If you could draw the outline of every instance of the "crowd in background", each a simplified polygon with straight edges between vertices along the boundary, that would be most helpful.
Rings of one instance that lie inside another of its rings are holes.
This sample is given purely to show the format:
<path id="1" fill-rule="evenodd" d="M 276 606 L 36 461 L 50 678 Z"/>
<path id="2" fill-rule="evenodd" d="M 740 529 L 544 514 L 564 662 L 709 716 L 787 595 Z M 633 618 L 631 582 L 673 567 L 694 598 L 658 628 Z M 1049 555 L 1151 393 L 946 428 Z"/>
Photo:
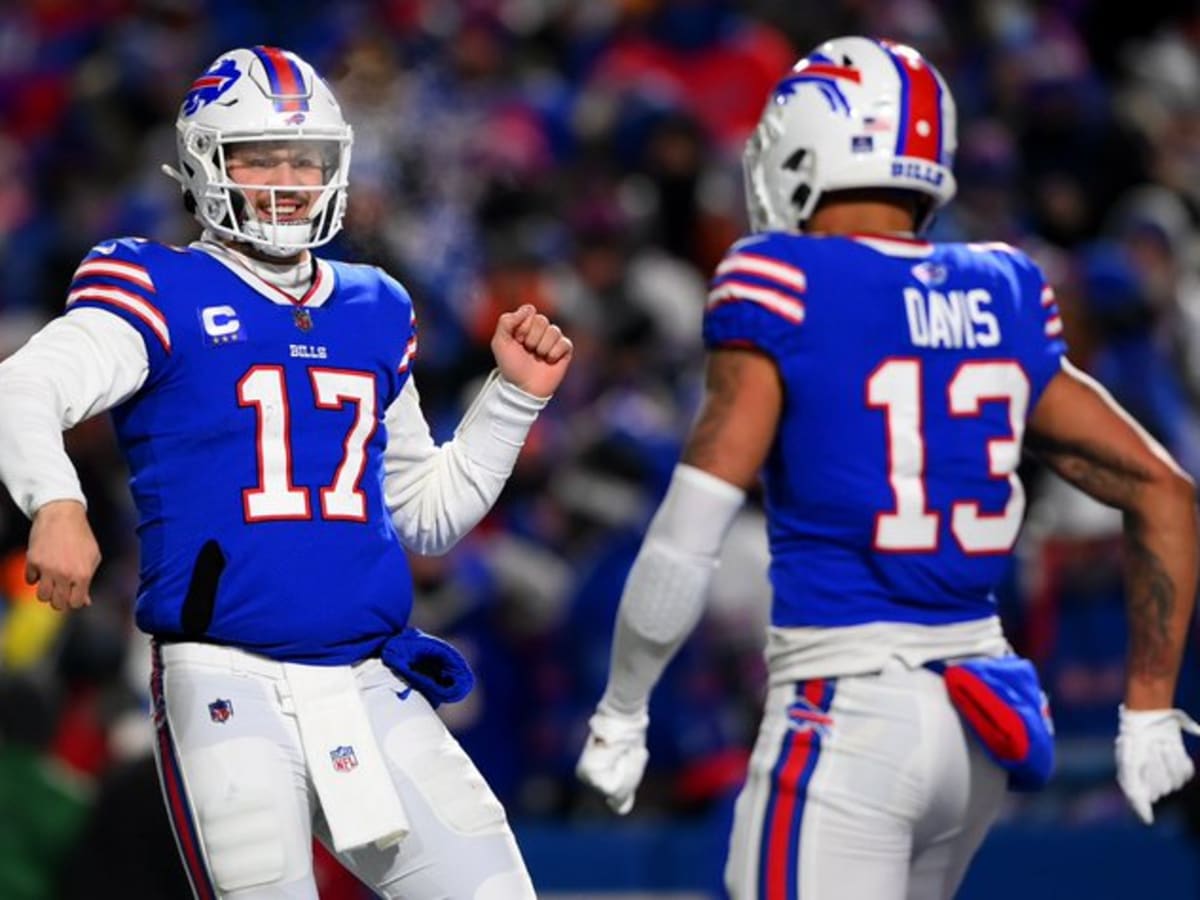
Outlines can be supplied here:
<path id="1" fill-rule="evenodd" d="M 813 44 L 844 32 L 885 36 L 917 46 L 942 69 L 959 104 L 958 197 L 931 229 L 934 240 L 1005 240 L 1032 253 L 1056 289 L 1074 362 L 1097 377 L 1198 477 L 1200 455 L 1200 4 L 1146 0 L 1114 17 L 1101 0 L 463 0 L 268 0 L 26 0 L 0 9 L 0 358 L 61 309 L 72 271 L 93 243 L 127 234 L 186 244 L 198 231 L 159 164 L 175 160 L 173 121 L 188 85 L 223 49 L 266 42 L 297 51 L 328 76 L 355 131 L 348 219 L 327 255 L 382 265 L 414 296 L 421 345 L 414 373 L 436 436 L 447 438 L 490 363 L 488 343 L 497 314 L 530 300 L 564 326 L 577 348 L 569 378 L 532 433 L 512 479 L 492 514 L 447 557 L 413 559 L 419 625 L 453 641 L 473 662 L 480 686 L 443 715 L 514 816 L 575 819 L 603 813 L 572 776 L 589 712 L 602 690 L 615 605 L 648 518 L 664 490 L 701 392 L 700 323 L 709 272 L 745 226 L 739 152 L 773 82 Z M 102 416 L 67 435 L 104 556 L 89 610 L 62 617 L 38 602 L 22 579 L 28 523 L 5 496 L 0 507 L 0 896 L 38 898 L 48 868 L 65 858 L 118 868 L 121 854 L 104 843 L 137 829 L 162 832 L 149 754 L 147 644 L 131 625 L 138 570 L 134 513 L 108 421 Z M 1000 601 L 1013 643 L 1038 662 L 1057 717 L 1061 771 L 1045 795 L 1015 800 L 1009 815 L 1068 824 L 1128 815 L 1113 782 L 1111 741 L 1124 682 L 1118 518 L 1027 462 L 1028 525 Z M 730 535 L 705 619 L 654 696 L 649 769 L 634 816 L 683 818 L 725 803 L 741 779 L 763 696 L 762 640 L 769 599 L 762 515 L 753 497 Z M 1190 662 L 1178 698 L 1195 715 L 1200 688 Z M 58 888 L 64 896 L 93 896 L 86 881 Z"/>

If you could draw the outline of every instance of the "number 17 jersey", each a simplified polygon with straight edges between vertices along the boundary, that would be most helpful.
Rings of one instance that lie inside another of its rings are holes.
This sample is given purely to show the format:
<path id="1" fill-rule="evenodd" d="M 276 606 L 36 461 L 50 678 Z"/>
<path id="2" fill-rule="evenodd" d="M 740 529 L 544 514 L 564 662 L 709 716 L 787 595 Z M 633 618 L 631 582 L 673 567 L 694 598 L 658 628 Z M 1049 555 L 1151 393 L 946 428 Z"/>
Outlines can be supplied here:
<path id="1" fill-rule="evenodd" d="M 779 627 L 838 627 L 880 622 L 944 625 L 995 616 L 995 587 L 1006 571 L 1024 513 L 1024 492 L 1016 473 L 1026 421 L 1065 353 L 1061 322 L 1053 293 L 1030 258 L 1005 244 L 940 244 L 871 236 L 821 237 L 766 232 L 736 242 L 715 271 L 703 325 L 708 348 L 751 348 L 772 358 L 783 384 L 783 410 L 763 475 L 771 556 L 772 624 Z"/>
<path id="2" fill-rule="evenodd" d="M 404 288 L 376 268 L 315 260 L 308 294 L 293 298 L 256 276 L 223 247 L 203 241 L 182 249 L 139 239 L 121 239 L 96 246 L 77 269 L 68 299 L 69 309 L 97 308 L 118 316 L 138 331 L 146 348 L 148 373 L 141 389 L 111 410 L 139 515 L 141 567 L 136 619 L 141 630 L 161 638 L 228 644 L 281 660 L 339 665 L 376 655 L 385 639 L 404 629 L 411 607 L 411 576 L 383 497 L 384 414 L 406 383 L 415 346 L 412 304 Z"/>

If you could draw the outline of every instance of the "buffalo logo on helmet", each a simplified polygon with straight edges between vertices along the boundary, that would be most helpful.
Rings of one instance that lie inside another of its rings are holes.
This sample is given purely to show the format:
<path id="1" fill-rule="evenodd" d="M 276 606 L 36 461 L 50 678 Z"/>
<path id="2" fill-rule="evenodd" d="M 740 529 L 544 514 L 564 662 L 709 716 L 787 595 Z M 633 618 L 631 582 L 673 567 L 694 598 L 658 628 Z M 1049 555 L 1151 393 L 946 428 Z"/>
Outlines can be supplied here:
<path id="1" fill-rule="evenodd" d="M 861 83 L 861 72 L 845 59 L 843 65 L 836 64 L 831 58 L 819 53 L 814 53 L 797 64 L 789 75 L 779 82 L 774 91 L 773 99 L 781 104 L 794 94 L 801 84 L 811 84 L 817 87 L 833 112 L 849 116 L 851 112 L 850 104 L 838 82 Z"/>
<path id="2" fill-rule="evenodd" d="M 213 102 L 223 95 L 235 84 L 242 74 L 238 68 L 234 59 L 227 58 L 221 60 L 193 82 L 184 99 L 182 112 L 185 117 L 196 114 L 200 108 Z"/>

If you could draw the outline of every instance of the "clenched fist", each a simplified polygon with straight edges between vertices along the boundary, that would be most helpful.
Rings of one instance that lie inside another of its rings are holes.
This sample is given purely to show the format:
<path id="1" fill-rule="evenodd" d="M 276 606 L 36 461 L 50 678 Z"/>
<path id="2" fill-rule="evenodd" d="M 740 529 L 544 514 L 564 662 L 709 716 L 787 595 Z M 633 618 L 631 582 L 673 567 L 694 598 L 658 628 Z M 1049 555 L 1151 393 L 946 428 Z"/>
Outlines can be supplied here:
<path id="1" fill-rule="evenodd" d="M 38 509 L 34 516 L 27 549 L 25 578 L 28 584 L 37 585 L 37 598 L 60 612 L 90 605 L 90 584 L 101 558 L 98 545 L 88 522 L 84 504 L 74 500 L 60 500 L 47 503 Z"/>
<path id="2" fill-rule="evenodd" d="M 603 701 L 589 721 L 589 735 L 576 768 L 577 777 L 594 788 L 604 796 L 610 808 L 620 815 L 626 815 L 633 808 L 636 791 L 641 781 L 648 759 L 646 736 L 649 721 L 646 713 L 636 716 L 625 715 L 605 708 Z"/>
<path id="3" fill-rule="evenodd" d="M 525 304 L 515 311 L 500 315 L 491 343 L 491 348 L 502 376 L 512 384 L 531 395 L 544 398 L 552 395 L 562 381 L 573 353 L 572 343 L 559 328 L 530 304 Z"/>

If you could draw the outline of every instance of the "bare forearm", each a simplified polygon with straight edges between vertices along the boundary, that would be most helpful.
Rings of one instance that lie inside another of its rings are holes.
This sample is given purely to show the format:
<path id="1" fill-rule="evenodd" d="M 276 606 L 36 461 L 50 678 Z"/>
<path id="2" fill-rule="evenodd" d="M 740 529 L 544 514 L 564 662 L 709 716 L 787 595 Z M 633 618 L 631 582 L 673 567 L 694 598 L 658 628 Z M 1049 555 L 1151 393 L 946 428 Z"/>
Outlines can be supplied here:
<path id="1" fill-rule="evenodd" d="M 1195 490 L 1190 480 L 1165 457 L 1155 453 L 1130 454 L 1094 440 L 1056 442 L 1039 435 L 1030 446 L 1059 475 L 1100 502 L 1124 511 L 1124 559 L 1129 637 L 1125 704 L 1131 709 L 1150 709 L 1171 706 L 1193 608 L 1197 582 L 1198 553 Z"/>
<path id="2" fill-rule="evenodd" d="M 1153 518 L 1132 511 L 1125 514 L 1125 567 L 1129 639 L 1127 665 L 1126 705 L 1132 709 L 1151 709 L 1171 706 L 1193 609 L 1197 582 L 1197 530 L 1194 498 L 1189 484 L 1174 486 L 1172 495 L 1159 500 Z"/>
<path id="3" fill-rule="evenodd" d="M 774 363 L 766 356 L 747 349 L 724 349 L 711 351 L 706 369 L 706 393 L 704 403 L 684 447 L 681 462 L 746 490 L 757 481 L 759 471 L 772 445 L 783 402 L 782 386 Z"/>

